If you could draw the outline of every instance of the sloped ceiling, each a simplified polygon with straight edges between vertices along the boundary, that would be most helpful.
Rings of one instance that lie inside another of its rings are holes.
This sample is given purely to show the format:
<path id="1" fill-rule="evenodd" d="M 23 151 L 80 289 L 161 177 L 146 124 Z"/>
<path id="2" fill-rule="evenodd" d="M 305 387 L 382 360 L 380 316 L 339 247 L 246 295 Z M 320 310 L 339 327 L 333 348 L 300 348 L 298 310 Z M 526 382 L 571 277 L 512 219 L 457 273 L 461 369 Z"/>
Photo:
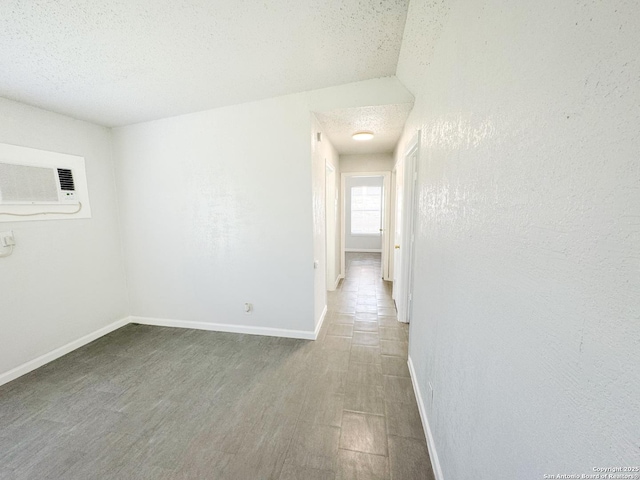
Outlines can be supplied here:
<path id="1" fill-rule="evenodd" d="M 196 111 L 395 74 L 409 0 L 233 0 L 105 0 L 89 2 L 82 0 L 30 1 L 8 0 L 0 3 L 0 96 L 108 126 L 119 126 Z"/>

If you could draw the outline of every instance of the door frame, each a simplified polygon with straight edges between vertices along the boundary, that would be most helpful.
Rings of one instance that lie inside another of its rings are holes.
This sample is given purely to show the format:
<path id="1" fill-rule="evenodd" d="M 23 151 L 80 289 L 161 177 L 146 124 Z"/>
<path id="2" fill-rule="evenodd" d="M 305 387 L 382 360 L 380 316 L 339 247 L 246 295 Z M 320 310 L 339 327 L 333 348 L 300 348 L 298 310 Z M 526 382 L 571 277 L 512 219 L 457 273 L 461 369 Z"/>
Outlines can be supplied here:
<path id="1" fill-rule="evenodd" d="M 338 191 L 336 184 L 336 167 L 325 158 L 325 247 L 326 289 L 329 291 L 334 291 L 339 283 L 340 279 L 340 272 L 336 272 L 336 258 L 338 254 L 336 246 L 338 224 L 337 219 L 338 210 L 336 204 Z M 329 207 L 333 212 L 333 234 L 331 236 Z M 332 245 L 333 254 L 333 258 L 330 259 L 330 245 Z M 333 192 L 333 197 L 329 198 L 330 191 Z M 328 181 L 331 177 L 332 182 Z"/>
<path id="2" fill-rule="evenodd" d="M 402 231 L 402 216 L 398 214 L 399 204 L 402 204 L 403 198 L 399 203 L 399 191 L 398 186 L 399 166 L 401 173 L 402 181 L 404 184 L 404 157 L 400 157 L 396 162 L 393 168 L 391 178 L 393 190 L 392 204 L 393 212 L 393 220 L 390 230 L 394 240 L 390 242 L 389 248 L 390 264 L 391 266 L 389 274 L 392 282 L 392 299 L 395 301 L 399 291 L 401 291 L 402 271 L 402 257 L 400 252 L 396 253 L 396 246 L 400 243 L 396 235 L 399 224 Z M 401 192 L 404 194 L 404 187 Z"/>
<path id="3" fill-rule="evenodd" d="M 404 171 L 402 225 L 402 243 L 400 253 L 400 298 L 394 297 L 396 302 L 398 314 L 398 322 L 409 323 L 412 317 L 413 303 L 415 244 L 415 219 L 417 211 L 417 186 L 420 145 L 420 131 L 417 131 L 408 145 L 402 158 L 404 165 Z"/>
<path id="4" fill-rule="evenodd" d="M 341 245 L 340 249 L 341 259 L 341 270 L 340 274 L 343 279 L 346 273 L 345 257 L 346 241 L 346 177 L 371 177 L 382 176 L 383 180 L 382 233 L 381 257 L 382 263 L 382 278 L 389 281 L 389 245 L 390 237 L 389 233 L 390 217 L 390 195 L 391 191 L 390 186 L 390 171 L 376 171 L 374 172 L 353 172 L 341 173 Z"/>

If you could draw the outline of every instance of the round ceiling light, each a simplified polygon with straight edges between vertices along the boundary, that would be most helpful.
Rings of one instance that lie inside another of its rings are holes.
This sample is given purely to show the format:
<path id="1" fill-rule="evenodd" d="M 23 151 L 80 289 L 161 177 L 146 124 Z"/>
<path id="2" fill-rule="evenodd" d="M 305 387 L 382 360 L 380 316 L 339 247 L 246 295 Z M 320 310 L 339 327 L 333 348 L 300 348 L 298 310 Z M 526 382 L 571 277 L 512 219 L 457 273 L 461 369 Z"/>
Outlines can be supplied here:
<path id="1" fill-rule="evenodd" d="M 359 131 L 361 132 L 357 132 L 352 135 L 352 138 L 357 141 L 364 141 L 371 140 L 374 136 L 373 132 L 367 131 Z"/>

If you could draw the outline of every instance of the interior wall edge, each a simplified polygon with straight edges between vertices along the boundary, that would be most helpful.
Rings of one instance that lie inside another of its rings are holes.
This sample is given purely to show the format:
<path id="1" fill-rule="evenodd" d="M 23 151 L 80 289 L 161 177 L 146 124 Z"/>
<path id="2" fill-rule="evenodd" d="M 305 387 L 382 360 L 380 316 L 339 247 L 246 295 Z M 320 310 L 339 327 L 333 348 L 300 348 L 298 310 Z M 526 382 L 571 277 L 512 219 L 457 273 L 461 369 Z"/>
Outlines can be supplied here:
<path id="1" fill-rule="evenodd" d="M 120 190 L 116 168 L 116 161 L 114 147 L 114 128 L 108 127 L 109 137 L 109 155 L 111 162 L 111 177 L 113 182 L 115 198 L 114 202 L 118 228 L 117 235 L 120 246 L 120 253 L 122 261 L 122 272 L 125 291 L 126 314 L 130 315 L 132 310 L 131 307 L 132 304 L 129 285 L 129 274 L 125 260 L 126 256 L 126 249 L 123 226 L 121 201 L 119 196 Z"/>
<path id="2" fill-rule="evenodd" d="M 314 332 L 314 336 L 313 340 L 316 340 L 318 337 L 323 324 L 324 324 L 328 310 L 328 308 L 326 304 L 325 305 L 322 312 L 317 324 Z"/>

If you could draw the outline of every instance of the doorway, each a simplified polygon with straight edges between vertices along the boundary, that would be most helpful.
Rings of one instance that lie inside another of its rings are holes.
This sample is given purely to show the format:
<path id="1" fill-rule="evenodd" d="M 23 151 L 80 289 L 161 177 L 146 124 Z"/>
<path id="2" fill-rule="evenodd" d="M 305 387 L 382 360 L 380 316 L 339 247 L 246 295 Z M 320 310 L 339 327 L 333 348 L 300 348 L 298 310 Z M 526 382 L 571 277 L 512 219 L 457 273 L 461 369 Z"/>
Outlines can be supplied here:
<path id="1" fill-rule="evenodd" d="M 341 178 L 342 207 L 341 216 L 342 220 L 341 237 L 341 275 L 344 276 L 346 272 L 345 258 L 346 252 L 381 253 L 381 277 L 385 280 L 389 280 L 389 239 L 388 230 L 389 226 L 390 190 L 390 172 L 359 172 L 357 173 L 342 173 Z"/>

